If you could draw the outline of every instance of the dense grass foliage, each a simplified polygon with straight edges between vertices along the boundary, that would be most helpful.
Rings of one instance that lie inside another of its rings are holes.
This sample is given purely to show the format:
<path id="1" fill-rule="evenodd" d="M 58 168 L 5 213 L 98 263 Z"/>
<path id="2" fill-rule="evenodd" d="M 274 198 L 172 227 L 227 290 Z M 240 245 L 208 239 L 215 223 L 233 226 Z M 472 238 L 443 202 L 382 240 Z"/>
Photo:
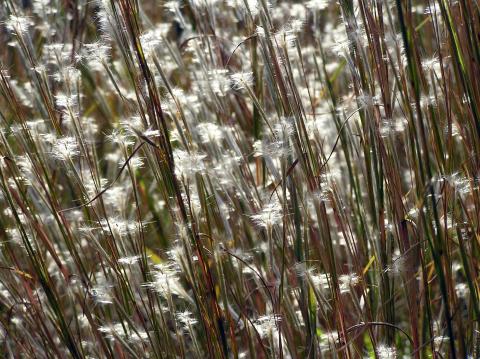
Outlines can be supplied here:
<path id="1" fill-rule="evenodd" d="M 480 160 L 480 13 L 479 0 L 181 0 L 0 0 L 0 298 L 0 357 L 18 358 L 479 358 Z"/>

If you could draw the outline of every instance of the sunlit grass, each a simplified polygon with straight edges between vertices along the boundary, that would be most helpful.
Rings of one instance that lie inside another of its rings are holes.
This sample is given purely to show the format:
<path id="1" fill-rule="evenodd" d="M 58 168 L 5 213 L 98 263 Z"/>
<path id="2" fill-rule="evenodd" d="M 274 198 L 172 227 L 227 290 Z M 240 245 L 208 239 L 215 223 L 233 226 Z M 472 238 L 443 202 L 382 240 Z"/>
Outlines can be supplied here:
<path id="1" fill-rule="evenodd" d="M 130 0 L 5 0 L 0 3 L 0 235 L 0 354 L 6 358 L 474 358 L 480 356 L 478 277 L 480 201 L 479 191 L 480 147 L 480 8 L 476 1 L 331 0 L 287 1 L 247 0 L 186 0 L 182 1 Z"/>

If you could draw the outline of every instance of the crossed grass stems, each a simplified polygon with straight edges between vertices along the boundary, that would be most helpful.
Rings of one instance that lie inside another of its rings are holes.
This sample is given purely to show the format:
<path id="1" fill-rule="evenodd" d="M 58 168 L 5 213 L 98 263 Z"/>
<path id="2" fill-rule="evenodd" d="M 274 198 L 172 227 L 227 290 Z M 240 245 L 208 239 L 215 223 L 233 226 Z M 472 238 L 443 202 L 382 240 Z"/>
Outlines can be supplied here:
<path id="1" fill-rule="evenodd" d="M 104 357 L 376 357 L 477 357 L 478 314 L 477 263 L 479 229 L 478 161 L 480 128 L 478 102 L 480 10 L 476 2 L 347 1 L 267 4 L 266 0 L 219 3 L 201 1 L 164 3 L 158 15 L 158 3 L 124 0 L 77 4 L 34 1 L 36 8 L 9 0 L 2 3 L 3 37 L 14 45 L 1 55 L 1 219 L 2 351 L 6 357 Z M 35 26 L 49 20 L 57 33 L 47 35 Z M 292 19 L 289 8 L 303 11 L 302 23 Z M 148 33 L 157 23 L 167 25 L 163 31 Z M 32 100 L 22 98 L 21 85 Z M 331 37 L 345 36 L 332 46 Z"/>

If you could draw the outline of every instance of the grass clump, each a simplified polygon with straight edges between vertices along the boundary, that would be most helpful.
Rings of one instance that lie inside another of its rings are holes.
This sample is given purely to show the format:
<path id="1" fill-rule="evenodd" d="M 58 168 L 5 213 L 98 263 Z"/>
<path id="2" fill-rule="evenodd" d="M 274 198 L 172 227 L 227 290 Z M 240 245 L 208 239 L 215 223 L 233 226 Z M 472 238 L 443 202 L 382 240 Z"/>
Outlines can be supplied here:
<path id="1" fill-rule="evenodd" d="M 479 7 L 476 1 L 326 0 L 293 1 L 229 0 L 140 1 L 136 0 L 2 0 L 0 10 L 0 150 L 0 351 L 5 358 L 472 358 L 480 356 L 478 276 L 480 201 L 480 90 Z"/>

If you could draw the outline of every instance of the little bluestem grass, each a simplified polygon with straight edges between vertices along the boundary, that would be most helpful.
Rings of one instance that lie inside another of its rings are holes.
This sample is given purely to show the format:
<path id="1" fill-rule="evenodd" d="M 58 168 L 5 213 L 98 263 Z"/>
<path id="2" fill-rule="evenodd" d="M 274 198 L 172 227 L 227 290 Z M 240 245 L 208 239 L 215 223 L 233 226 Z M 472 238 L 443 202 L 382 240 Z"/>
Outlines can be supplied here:
<path id="1" fill-rule="evenodd" d="M 479 270 L 480 172 L 480 46 L 480 8 L 477 0 L 340 0 L 278 1 L 256 0 L 184 0 L 180 1 L 132 0 L 5 0 L 0 3 L 0 187 L 0 354 L 6 358 L 471 358 L 480 357 L 478 274 Z"/>

